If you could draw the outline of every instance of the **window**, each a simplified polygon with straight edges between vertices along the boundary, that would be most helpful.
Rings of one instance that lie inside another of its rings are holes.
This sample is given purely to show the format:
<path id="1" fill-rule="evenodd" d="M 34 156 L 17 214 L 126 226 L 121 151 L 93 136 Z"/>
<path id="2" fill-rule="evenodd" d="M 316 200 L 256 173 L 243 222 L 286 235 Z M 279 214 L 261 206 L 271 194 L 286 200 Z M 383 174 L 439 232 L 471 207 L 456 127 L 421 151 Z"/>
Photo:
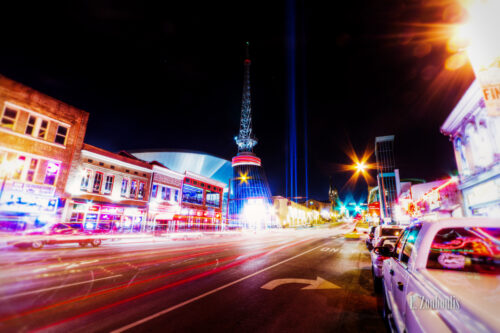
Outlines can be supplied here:
<path id="1" fill-rule="evenodd" d="M 25 132 L 25 134 L 30 135 L 34 134 L 33 133 L 36 120 L 36 117 L 30 115 L 28 121 L 27 126 Z"/>
<path id="2" fill-rule="evenodd" d="M 426 268 L 434 269 L 492 274 L 496 275 L 500 274 L 500 227 L 487 228 L 477 227 L 462 227 L 460 228 L 445 228 L 440 230 L 436 235 L 431 245 Z"/>
<path id="3" fill-rule="evenodd" d="M 82 177 L 80 189 L 86 191 L 88 190 L 89 184 L 91 178 L 92 172 L 91 170 L 85 170 L 85 172 Z"/>
<path id="4" fill-rule="evenodd" d="M 169 201 L 171 200 L 171 189 L 167 187 L 166 190 L 166 195 L 164 200 Z"/>
<path id="5" fill-rule="evenodd" d="M 182 201 L 184 202 L 202 205 L 203 203 L 203 190 L 199 188 L 184 184 L 183 187 Z"/>
<path id="6" fill-rule="evenodd" d="M 206 193 L 206 205 L 209 206 L 215 207 L 219 207 L 220 203 L 220 193 L 211 190 L 207 190 Z"/>
<path id="7" fill-rule="evenodd" d="M 38 160 L 32 158 L 30 162 L 26 177 L 26 181 L 31 182 L 35 181 L 34 180 L 37 167 L 38 163 Z"/>
<path id="8" fill-rule="evenodd" d="M 99 193 L 101 189 L 102 181 L 103 177 L 103 173 L 99 172 L 96 172 L 94 177 L 93 190 L 94 193 Z"/>
<path id="9" fill-rule="evenodd" d="M 161 198 L 162 200 L 166 200 L 167 192 L 167 187 L 163 186 L 162 185 L 162 189 Z"/>
<path id="10" fill-rule="evenodd" d="M 25 164 L 26 158 L 25 156 L 19 156 L 14 167 L 13 179 L 20 180 L 22 175 Z"/>
<path id="11" fill-rule="evenodd" d="M 56 180 L 56 178 L 60 168 L 60 164 L 58 163 L 53 162 L 49 162 L 47 166 L 44 182 L 44 184 L 50 185 L 54 185 Z"/>
<path id="12" fill-rule="evenodd" d="M 174 201 L 177 202 L 178 202 L 179 196 L 179 191 L 177 188 L 174 193 Z"/>
<path id="13" fill-rule="evenodd" d="M 64 145 L 66 141 L 67 131 L 68 133 L 68 128 L 63 126 L 60 126 L 59 124 L 56 134 L 54 143 L 60 143 L 58 144 Z"/>
<path id="14" fill-rule="evenodd" d="M 407 229 L 399 239 L 396 245 L 396 258 L 399 258 L 399 255 L 401 252 L 405 239 L 408 232 L 408 230 Z"/>
<path id="15" fill-rule="evenodd" d="M 399 236 L 402 232 L 402 228 L 383 228 L 382 226 L 381 233 L 381 237 L 392 236 Z"/>
<path id="16" fill-rule="evenodd" d="M 131 180 L 130 193 L 130 198 L 135 198 L 137 193 L 137 181 L 133 180 L 132 182 Z"/>
<path id="17" fill-rule="evenodd" d="M 114 176 L 110 175 L 107 175 L 104 187 L 104 194 L 109 194 L 111 193 L 113 188 Z"/>
<path id="18" fill-rule="evenodd" d="M 16 120 L 18 111 L 9 108 L 5 108 L 3 115 L 0 121 L 0 126 L 8 128 L 13 129 L 15 121 Z"/>
<path id="19" fill-rule="evenodd" d="M 421 225 L 417 225 L 409 229 L 408 236 L 407 234 L 406 240 L 402 253 L 401 258 L 401 262 L 405 264 L 407 264 L 411 255 L 414 245 L 421 227 Z"/>
<path id="20" fill-rule="evenodd" d="M 140 182 L 139 185 L 138 194 L 138 198 L 141 199 L 144 197 L 144 192 L 145 184 L 144 182 Z"/>
<path id="21" fill-rule="evenodd" d="M 40 126 L 38 133 L 38 138 L 45 139 L 47 134 L 48 122 L 47 120 L 42 120 Z"/>
<path id="22" fill-rule="evenodd" d="M 124 178 L 122 181 L 121 190 L 121 197 L 125 197 L 127 196 L 128 188 L 128 179 Z"/>
<path id="23" fill-rule="evenodd" d="M 158 185 L 157 184 L 153 184 L 151 196 L 152 198 L 156 198 L 157 196 L 158 189 Z"/>

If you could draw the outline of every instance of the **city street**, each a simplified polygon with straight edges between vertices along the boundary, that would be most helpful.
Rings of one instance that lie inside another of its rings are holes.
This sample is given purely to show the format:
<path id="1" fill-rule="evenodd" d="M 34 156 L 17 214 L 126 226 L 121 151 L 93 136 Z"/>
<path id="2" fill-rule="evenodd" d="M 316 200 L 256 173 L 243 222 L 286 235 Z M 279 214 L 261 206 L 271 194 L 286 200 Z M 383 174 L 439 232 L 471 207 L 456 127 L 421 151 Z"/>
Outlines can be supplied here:
<path id="1" fill-rule="evenodd" d="M 369 257 L 363 241 L 344 239 L 343 234 L 353 229 L 345 226 L 331 228 L 310 229 L 204 238 L 193 240 L 176 240 L 120 243 L 106 241 L 98 248 L 80 248 L 72 244 L 45 247 L 41 250 L 17 250 L 11 247 L 0 251 L 0 331 L 10 332 L 37 331 L 72 332 L 170 331 L 183 332 L 196 331 L 299 332 L 356 331 L 383 332 L 385 328 L 380 312 L 382 299 L 374 294 Z"/>

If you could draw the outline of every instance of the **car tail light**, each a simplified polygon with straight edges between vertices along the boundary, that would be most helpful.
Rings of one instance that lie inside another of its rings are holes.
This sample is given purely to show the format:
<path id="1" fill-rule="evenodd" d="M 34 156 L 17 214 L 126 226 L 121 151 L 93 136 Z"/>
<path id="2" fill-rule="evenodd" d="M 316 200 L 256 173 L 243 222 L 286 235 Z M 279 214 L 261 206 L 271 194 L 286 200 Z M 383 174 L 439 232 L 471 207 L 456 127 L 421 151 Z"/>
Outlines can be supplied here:
<path id="1" fill-rule="evenodd" d="M 380 256 L 378 256 L 376 259 L 377 262 L 382 262 L 390 257 Z"/>

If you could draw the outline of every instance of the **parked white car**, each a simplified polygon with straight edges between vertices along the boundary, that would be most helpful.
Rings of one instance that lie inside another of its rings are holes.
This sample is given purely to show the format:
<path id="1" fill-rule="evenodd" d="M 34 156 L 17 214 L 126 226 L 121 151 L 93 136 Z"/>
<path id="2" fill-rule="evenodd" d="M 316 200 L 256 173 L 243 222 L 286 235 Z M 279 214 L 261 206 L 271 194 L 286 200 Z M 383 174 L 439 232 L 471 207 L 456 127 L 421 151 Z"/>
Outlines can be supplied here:
<path id="1" fill-rule="evenodd" d="M 382 271 L 383 261 L 389 258 L 389 253 L 393 251 L 395 245 L 399 237 L 392 236 L 387 237 L 380 237 L 378 243 L 374 244 L 374 249 L 370 252 L 372 265 L 372 271 L 374 282 L 374 287 L 376 291 L 379 291 L 380 289 L 382 277 Z"/>
<path id="2" fill-rule="evenodd" d="M 404 229 L 407 226 L 395 225 L 380 225 L 375 228 L 374 233 L 374 238 L 373 236 L 372 244 L 377 244 L 380 240 L 381 237 L 399 237 L 402 233 Z"/>
<path id="3" fill-rule="evenodd" d="M 472 218 L 462 218 L 417 223 L 407 228 L 396 244 L 395 250 L 383 264 L 384 314 L 393 330 L 401 332 L 500 332 L 500 219 Z"/>

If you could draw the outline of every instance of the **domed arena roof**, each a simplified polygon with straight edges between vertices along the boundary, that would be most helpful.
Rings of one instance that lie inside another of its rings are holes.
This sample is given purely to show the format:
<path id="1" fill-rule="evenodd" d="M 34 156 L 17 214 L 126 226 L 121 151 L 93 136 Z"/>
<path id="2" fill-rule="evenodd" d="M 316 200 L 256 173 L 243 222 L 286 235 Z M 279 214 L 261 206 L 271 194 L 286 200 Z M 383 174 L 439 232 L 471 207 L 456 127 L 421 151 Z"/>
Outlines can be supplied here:
<path id="1" fill-rule="evenodd" d="M 230 161 L 219 157 L 202 152 L 181 150 L 172 150 L 158 149 L 156 150 L 140 150 L 128 151 L 134 156 L 142 160 L 150 162 L 155 161 L 159 162 L 168 168 L 177 172 L 182 173 L 186 171 L 194 172 L 203 176 L 208 177 L 226 184 L 232 176 L 232 166 Z"/>

